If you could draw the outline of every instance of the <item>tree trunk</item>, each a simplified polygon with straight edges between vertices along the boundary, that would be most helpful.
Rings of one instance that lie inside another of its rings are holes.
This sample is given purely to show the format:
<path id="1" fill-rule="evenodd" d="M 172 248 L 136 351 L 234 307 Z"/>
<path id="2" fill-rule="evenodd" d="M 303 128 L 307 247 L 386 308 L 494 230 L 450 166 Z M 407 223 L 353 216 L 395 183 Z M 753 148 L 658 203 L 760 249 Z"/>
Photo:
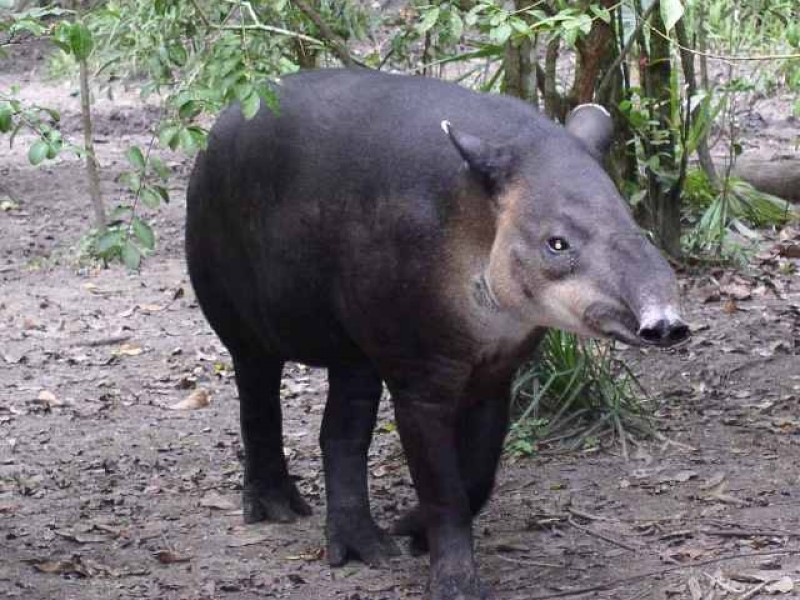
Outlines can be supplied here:
<path id="1" fill-rule="evenodd" d="M 503 77 L 501 90 L 504 94 L 511 95 L 527 101 L 533 101 L 535 92 L 533 85 L 533 70 L 531 58 L 532 50 L 531 39 L 525 38 L 517 46 L 508 41 L 505 48 Z M 520 12 L 532 4 L 531 0 L 515 0 L 515 9 Z"/>
<path id="2" fill-rule="evenodd" d="M 547 43 L 543 79 L 543 90 L 544 110 L 546 115 L 555 120 L 564 121 L 565 115 L 562 105 L 563 103 L 557 89 L 556 70 L 560 47 L 560 38 L 555 37 Z"/>
<path id="3" fill-rule="evenodd" d="M 599 18 L 594 20 L 589 34 L 584 38 L 580 38 L 576 44 L 577 58 L 575 77 L 572 88 L 568 95 L 568 102 L 567 111 L 580 104 L 592 102 L 599 75 L 603 66 L 608 66 L 613 40 L 613 31 L 611 26 Z M 608 9 L 612 9 L 617 3 L 613 0 L 602 0 L 601 5 Z"/>
<path id="4" fill-rule="evenodd" d="M 695 69 L 694 54 L 691 49 L 691 43 L 685 27 L 685 19 L 680 19 L 675 26 L 676 36 L 678 40 L 682 66 L 687 88 L 686 93 L 689 98 L 695 97 L 698 89 Z M 715 186 L 719 186 L 719 180 L 712 160 L 708 142 L 708 129 L 698 140 L 696 150 L 700 165 L 710 182 Z M 708 122 L 708 107 L 707 103 L 700 103 L 690 116 L 689 124 L 697 120 L 698 116 L 704 116 Z M 700 2 L 697 27 L 703 28 L 703 14 L 704 8 Z"/>
<path id="5" fill-rule="evenodd" d="M 101 232 L 105 229 L 107 220 L 99 182 L 99 173 L 93 141 L 93 127 L 91 111 L 91 99 L 88 80 L 88 69 L 85 58 L 79 61 L 79 70 L 81 105 L 82 124 L 86 157 L 86 169 L 90 196 L 94 213 L 95 227 Z"/>
<path id="6" fill-rule="evenodd" d="M 645 94 L 654 101 L 652 118 L 658 123 L 653 133 L 658 137 L 658 144 L 651 144 L 652 151 L 658 158 L 660 171 L 675 172 L 677 166 L 675 152 L 675 137 L 670 124 L 671 108 L 671 82 L 672 70 L 670 50 L 670 41 L 654 32 L 650 37 L 650 49 L 649 58 L 645 71 Z M 669 189 L 654 170 L 648 168 L 648 208 L 650 225 L 662 249 L 675 258 L 680 257 L 680 194 L 669 194 Z M 653 27 L 664 34 L 665 27 L 659 10 L 655 10 L 651 16 Z"/>

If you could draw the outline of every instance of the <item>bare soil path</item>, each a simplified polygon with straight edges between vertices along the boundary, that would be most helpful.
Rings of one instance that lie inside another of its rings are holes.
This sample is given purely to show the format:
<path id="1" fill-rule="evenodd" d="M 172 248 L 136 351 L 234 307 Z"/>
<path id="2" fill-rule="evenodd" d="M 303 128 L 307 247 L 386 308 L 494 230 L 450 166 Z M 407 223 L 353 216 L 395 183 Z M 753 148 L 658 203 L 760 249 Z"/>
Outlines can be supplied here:
<path id="1" fill-rule="evenodd" d="M 287 369 L 284 385 L 286 445 L 292 471 L 315 510 L 313 517 L 290 525 L 243 525 L 241 517 L 238 410 L 229 357 L 204 321 L 188 283 L 182 251 L 184 191 L 190 161 L 178 155 L 164 156 L 173 169 L 173 202 L 156 216 L 159 250 L 135 276 L 118 267 L 103 270 L 78 265 L 75 248 L 88 226 L 89 206 L 82 168 L 70 157 L 34 169 L 26 163 L 24 137 L 11 149 L 0 139 L 0 200 L 12 201 L 0 214 L 0 597 L 29 600 L 186 599 L 248 600 L 257 598 L 378 600 L 423 597 L 428 559 L 405 554 L 380 571 L 356 563 L 330 570 L 323 555 L 324 496 L 317 436 L 325 395 L 324 373 L 295 365 Z M 721 272 L 685 279 L 685 311 L 697 334 L 689 344 L 667 352 L 627 350 L 627 356 L 658 403 L 658 428 L 669 441 L 640 442 L 627 461 L 615 451 L 504 461 L 496 495 L 475 526 L 482 572 L 501 600 L 555 597 L 587 587 L 577 598 L 800 598 L 800 283 L 797 260 L 763 256 L 744 276 Z M 120 197 L 116 181 L 129 140 L 145 143 L 155 112 L 122 90 L 114 99 L 99 98 L 97 138 L 107 199 Z M 387 400 L 371 452 L 373 510 L 385 526 L 414 500 Z M 0 64 L 0 89 L 21 81 L 22 95 L 63 109 L 65 134 L 78 135 L 78 103 L 69 84 L 47 82 L 36 47 Z M 211 395 L 208 407 L 185 411 L 168 409 L 200 388 Z"/>

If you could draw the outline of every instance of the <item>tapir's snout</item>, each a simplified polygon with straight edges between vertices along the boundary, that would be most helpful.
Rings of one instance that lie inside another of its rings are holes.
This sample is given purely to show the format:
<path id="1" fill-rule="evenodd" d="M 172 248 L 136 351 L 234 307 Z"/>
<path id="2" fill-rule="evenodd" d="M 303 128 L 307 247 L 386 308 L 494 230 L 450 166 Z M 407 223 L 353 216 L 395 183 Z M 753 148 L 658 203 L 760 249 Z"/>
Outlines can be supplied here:
<path id="1" fill-rule="evenodd" d="M 683 320 L 674 315 L 665 315 L 641 323 L 640 327 L 637 334 L 645 343 L 664 347 L 673 345 L 688 339 L 691 335 L 689 327 Z"/>

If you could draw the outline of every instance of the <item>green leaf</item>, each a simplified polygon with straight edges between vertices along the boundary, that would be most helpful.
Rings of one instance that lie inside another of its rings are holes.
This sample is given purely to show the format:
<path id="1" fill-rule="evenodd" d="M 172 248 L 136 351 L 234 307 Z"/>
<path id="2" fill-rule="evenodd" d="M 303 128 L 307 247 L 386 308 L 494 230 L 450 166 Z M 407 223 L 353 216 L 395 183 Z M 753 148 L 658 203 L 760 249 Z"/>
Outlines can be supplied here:
<path id="1" fill-rule="evenodd" d="M 151 187 L 147 186 L 142 188 L 140 192 L 140 198 L 142 202 L 146 206 L 150 208 L 156 208 L 160 205 L 161 199 L 161 195 L 155 190 Z"/>
<path id="2" fill-rule="evenodd" d="M 451 34 L 455 39 L 460 39 L 463 33 L 463 22 L 458 12 L 454 10 L 450 14 L 450 26 Z"/>
<path id="3" fill-rule="evenodd" d="M 31 19 L 23 19 L 13 24 L 9 30 L 9 33 L 13 35 L 21 31 L 28 32 L 37 37 L 43 36 L 47 30 L 43 25 L 36 21 Z"/>
<path id="4" fill-rule="evenodd" d="M 188 129 L 189 128 L 183 128 L 178 131 L 177 139 L 177 143 L 186 153 L 193 154 L 197 149 L 192 136 Z"/>
<path id="5" fill-rule="evenodd" d="M 158 185 L 154 185 L 153 188 L 161 197 L 165 204 L 169 204 L 170 200 L 169 192 L 166 187 Z"/>
<path id="6" fill-rule="evenodd" d="M 109 221 L 120 221 L 130 216 L 132 211 L 131 207 L 127 206 L 117 206 L 110 212 L 109 217 Z"/>
<path id="7" fill-rule="evenodd" d="M 141 178 L 138 173 L 127 171 L 121 174 L 119 179 L 121 183 L 127 187 L 131 192 L 136 193 L 138 192 L 142 184 L 141 182 Z"/>
<path id="8" fill-rule="evenodd" d="M 188 100 L 180 105 L 178 112 L 180 118 L 185 120 L 189 120 L 193 118 L 202 111 L 201 107 L 198 103 L 193 100 Z"/>
<path id="9" fill-rule="evenodd" d="M 426 11 L 421 21 L 416 28 L 418 34 L 423 34 L 430 30 L 437 22 L 439 17 L 440 11 L 439 7 L 435 6 Z"/>
<path id="10" fill-rule="evenodd" d="M 151 227 L 145 222 L 138 218 L 134 218 L 132 224 L 133 233 L 144 248 L 152 251 L 155 246 L 155 236 Z"/>
<path id="11" fill-rule="evenodd" d="M 499 45 L 504 44 L 508 39 L 512 33 L 512 29 L 508 22 L 504 22 L 499 25 L 491 30 L 489 34 L 489 37 L 492 42 Z"/>
<path id="12" fill-rule="evenodd" d="M 185 49 L 182 45 L 177 44 L 175 45 L 171 45 L 168 49 L 168 56 L 171 62 L 177 66 L 182 67 L 186 65 L 187 59 L 187 53 Z"/>
<path id="13" fill-rule="evenodd" d="M 800 27 L 795 23 L 790 23 L 786 29 L 786 33 L 785 33 L 787 42 L 794 48 L 800 47 Z"/>
<path id="14" fill-rule="evenodd" d="M 136 169 L 140 171 L 144 171 L 146 165 L 144 156 L 141 150 L 138 146 L 132 146 L 126 151 L 126 156 L 130 164 Z"/>
<path id="15" fill-rule="evenodd" d="M 674 27 L 677 21 L 681 19 L 684 13 L 684 7 L 681 0 L 659 0 L 660 6 L 661 17 L 664 23 L 667 32 L 671 31 Z"/>
<path id="16" fill-rule="evenodd" d="M 252 119 L 257 113 L 260 107 L 261 100 L 258 94 L 254 91 L 241 101 L 241 107 L 242 113 L 246 120 Z"/>
<path id="17" fill-rule="evenodd" d="M 244 79 L 242 81 L 233 85 L 233 92 L 237 100 L 243 101 L 251 95 L 253 94 L 254 86 L 250 82 Z"/>
<path id="18" fill-rule="evenodd" d="M 122 232 L 117 229 L 109 229 L 98 238 L 94 244 L 95 250 L 100 256 L 107 257 L 111 254 L 114 249 L 118 248 L 122 240 Z"/>
<path id="19" fill-rule="evenodd" d="M 58 139 L 50 140 L 47 144 L 47 148 L 46 159 L 54 159 L 62 147 L 62 142 L 60 138 Z"/>
<path id="20" fill-rule="evenodd" d="M 509 21 L 510 26 L 518 33 L 525 36 L 531 36 L 533 32 L 531 27 L 522 19 L 517 17 L 512 17 Z"/>
<path id="21" fill-rule="evenodd" d="M 69 40 L 70 50 L 78 60 L 85 60 L 91 53 L 94 44 L 91 33 L 84 23 L 80 22 L 76 22 L 69 28 Z"/>
<path id="22" fill-rule="evenodd" d="M 611 24 L 611 15 L 608 9 L 598 5 L 591 5 L 590 9 L 593 14 L 607 24 Z"/>
<path id="23" fill-rule="evenodd" d="M 208 135 L 207 131 L 197 126 L 188 126 L 187 129 L 192 139 L 195 148 L 201 149 L 205 149 L 207 143 L 207 139 Z"/>
<path id="24" fill-rule="evenodd" d="M 181 128 L 180 126 L 175 125 L 171 125 L 161 129 L 159 133 L 159 142 L 161 146 L 168 147 L 173 150 L 177 147 L 178 141 L 178 134 Z"/>
<path id="25" fill-rule="evenodd" d="M 50 149 L 49 144 L 43 140 L 38 140 L 29 148 L 28 157 L 29 162 L 33 165 L 38 165 L 46 159 Z"/>
<path id="26" fill-rule="evenodd" d="M 156 173 L 161 180 L 166 181 L 169 179 L 171 173 L 169 169 L 162 160 L 155 156 L 151 156 L 149 161 L 152 168 Z"/>
<path id="27" fill-rule="evenodd" d="M 141 259 L 141 252 L 130 240 L 126 240 L 123 245 L 121 253 L 123 261 L 127 268 L 132 271 L 136 271 L 139 270 Z"/>
<path id="28" fill-rule="evenodd" d="M 12 129 L 13 125 L 13 112 L 8 104 L 0 106 L 0 133 L 7 133 Z"/>

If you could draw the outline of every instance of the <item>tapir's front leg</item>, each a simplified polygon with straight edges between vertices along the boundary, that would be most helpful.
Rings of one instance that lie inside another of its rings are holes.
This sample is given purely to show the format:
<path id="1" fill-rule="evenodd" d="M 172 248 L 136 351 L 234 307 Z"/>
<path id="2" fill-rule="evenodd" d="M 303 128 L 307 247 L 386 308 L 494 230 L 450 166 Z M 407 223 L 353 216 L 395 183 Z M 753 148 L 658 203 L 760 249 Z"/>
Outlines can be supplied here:
<path id="1" fill-rule="evenodd" d="M 425 523 L 431 563 L 429 590 L 429 600 L 476 600 L 488 598 L 488 592 L 479 579 L 474 559 L 471 525 L 472 517 L 468 495 L 460 472 L 457 440 L 458 398 L 450 396 L 434 388 L 412 392 L 407 390 L 393 391 L 397 424 L 419 500 L 421 512 Z"/>

